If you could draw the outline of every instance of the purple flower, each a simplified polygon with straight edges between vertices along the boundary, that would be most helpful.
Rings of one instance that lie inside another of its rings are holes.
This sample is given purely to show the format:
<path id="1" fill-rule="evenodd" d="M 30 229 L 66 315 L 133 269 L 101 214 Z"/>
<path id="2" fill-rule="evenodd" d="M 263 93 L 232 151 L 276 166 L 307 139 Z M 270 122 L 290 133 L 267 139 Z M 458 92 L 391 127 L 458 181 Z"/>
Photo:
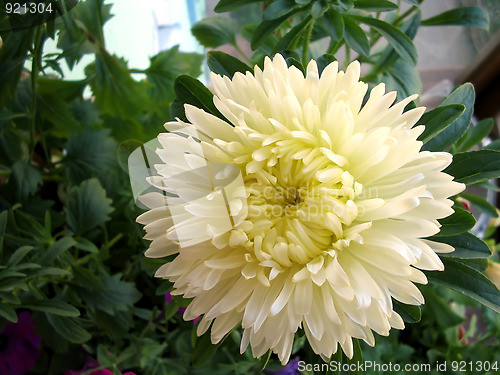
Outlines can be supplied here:
<path id="1" fill-rule="evenodd" d="M 66 370 L 64 374 L 65 375 L 79 375 L 88 373 L 88 371 L 98 367 L 100 366 L 98 362 L 94 359 L 92 358 L 88 358 L 88 359 L 84 366 L 82 370 L 75 371 L 73 370 Z M 100 369 L 91 372 L 87 375 L 113 375 L 113 372 L 107 369 Z M 136 375 L 135 373 L 131 372 L 127 372 L 122 375 Z"/>
<path id="2" fill-rule="evenodd" d="M 28 311 L 19 314 L 17 323 L 8 323 L 0 333 L 0 374 L 5 375 L 22 375 L 29 371 L 35 364 L 40 354 L 39 346 L 41 339 L 34 331 L 34 324 Z"/>
<path id="3" fill-rule="evenodd" d="M 276 370 L 265 370 L 265 374 L 270 375 L 299 375 L 298 369 L 299 365 L 299 359 L 297 356 L 294 360 L 290 361 L 287 365 L 280 369 Z"/>

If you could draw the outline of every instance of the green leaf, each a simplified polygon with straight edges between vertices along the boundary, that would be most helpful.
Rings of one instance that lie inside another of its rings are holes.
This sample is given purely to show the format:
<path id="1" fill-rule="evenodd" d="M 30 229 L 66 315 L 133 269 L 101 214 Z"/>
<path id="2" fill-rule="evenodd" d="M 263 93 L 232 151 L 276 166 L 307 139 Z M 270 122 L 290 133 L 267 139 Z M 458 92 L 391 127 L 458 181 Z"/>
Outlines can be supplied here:
<path id="1" fill-rule="evenodd" d="M 416 48 L 411 39 L 399 29 L 388 23 L 375 18 L 355 15 L 349 15 L 348 17 L 368 25 L 382 35 L 390 44 L 398 54 L 402 58 L 407 61 L 416 64 L 418 56 Z"/>
<path id="2" fill-rule="evenodd" d="M 422 21 L 422 25 L 429 26 L 460 25 L 461 26 L 472 27 L 489 30 L 489 19 L 488 14 L 484 9 L 477 7 L 458 7 Z"/>
<path id="3" fill-rule="evenodd" d="M 500 151 L 500 140 L 498 139 L 494 141 L 483 147 L 483 149 L 487 150 L 491 150 Z"/>
<path id="4" fill-rule="evenodd" d="M 103 112 L 115 116 L 132 117 L 141 114 L 143 103 L 147 101 L 145 93 L 140 83 L 135 81 L 131 76 L 125 61 L 100 50 L 95 56 L 95 62 L 87 67 L 85 71 L 89 79 L 89 83 L 95 98 L 95 102 Z"/>
<path id="5" fill-rule="evenodd" d="M 237 31 L 237 25 L 232 19 L 218 16 L 205 18 L 195 23 L 191 29 L 192 33 L 203 46 L 213 48 L 227 44 L 236 45 L 236 40 L 235 36 Z"/>
<path id="6" fill-rule="evenodd" d="M 410 4 L 419 6 L 420 4 L 421 3 L 417 0 L 402 0 Z"/>
<path id="7" fill-rule="evenodd" d="M 446 270 L 442 271 L 426 272 L 429 281 L 448 287 L 468 296 L 499 313 L 500 313 L 500 292 L 496 287 L 484 274 L 469 266 L 461 262 L 451 259 L 445 258 L 443 261 Z"/>
<path id="8" fill-rule="evenodd" d="M 453 214 L 445 218 L 439 220 L 442 226 L 439 233 L 435 235 L 441 237 L 447 236 L 451 236 L 463 233 L 468 231 L 475 225 L 476 221 L 474 217 L 471 213 L 455 204 L 452 208 L 456 211 Z"/>
<path id="9" fill-rule="evenodd" d="M 283 51 L 289 49 L 294 49 L 291 46 L 296 44 L 297 40 L 300 40 L 302 34 L 312 21 L 312 17 L 308 16 L 301 22 L 292 28 L 287 34 L 282 37 L 273 49 L 273 53 Z"/>
<path id="10" fill-rule="evenodd" d="M 262 16 L 264 21 L 275 19 L 283 16 L 289 12 L 291 8 L 296 7 L 301 7 L 301 5 L 296 3 L 294 0 L 276 0 L 268 5 L 264 11 Z"/>
<path id="11" fill-rule="evenodd" d="M 431 323 L 433 320 L 437 324 L 438 328 L 444 329 L 458 325 L 464 321 L 464 317 L 460 315 L 451 308 L 451 303 L 445 299 L 429 286 L 422 286 L 421 289 L 426 302 L 425 307 L 424 315 L 430 315 Z"/>
<path id="12" fill-rule="evenodd" d="M 3 255 L 3 245 L 6 227 L 7 224 L 8 212 L 9 211 L 5 210 L 0 213 L 0 262 L 2 261 Z"/>
<path id="13" fill-rule="evenodd" d="M 420 306 L 409 305 L 393 300 L 394 311 L 399 314 L 404 321 L 410 323 L 418 323 L 421 319 L 421 310 Z"/>
<path id="14" fill-rule="evenodd" d="M 470 130 L 466 135 L 463 142 L 459 148 L 460 151 L 466 151 L 477 144 L 481 142 L 484 138 L 488 136 L 493 128 L 494 122 L 492 118 L 488 118 L 481 121 L 470 129 Z"/>
<path id="15" fill-rule="evenodd" d="M 67 222 L 73 232 L 80 235 L 104 223 L 109 219 L 109 215 L 113 210 L 111 199 L 106 197 L 106 193 L 99 182 L 96 178 L 92 178 L 83 182 L 78 186 L 71 188 L 70 194 L 64 210 L 66 214 Z"/>
<path id="16" fill-rule="evenodd" d="M 15 295 L 11 293 L 5 292 L 0 292 L 0 297 L 3 303 L 7 303 L 13 305 L 19 305 L 21 302 L 19 298 Z"/>
<path id="17" fill-rule="evenodd" d="M 425 125 L 425 130 L 418 138 L 418 140 L 423 142 L 424 144 L 439 134 L 456 120 L 465 110 L 465 106 L 461 104 L 451 104 L 449 105 L 440 106 L 430 111 L 425 113 L 417 123 L 417 125 Z"/>
<path id="18" fill-rule="evenodd" d="M 253 69 L 238 59 L 230 55 L 223 52 L 217 51 L 210 51 L 207 55 L 207 63 L 211 71 L 218 74 L 227 76 L 230 78 L 232 78 L 236 72 L 240 72 L 244 74 L 248 71 L 253 72 Z"/>
<path id="19" fill-rule="evenodd" d="M 359 375 L 364 374 L 362 370 L 359 366 L 359 364 L 363 363 L 363 356 L 361 348 L 359 342 L 359 340 L 353 338 L 353 356 L 352 358 L 347 360 L 347 362 L 349 366 L 349 375 Z"/>
<path id="20" fill-rule="evenodd" d="M 76 344 L 80 344 L 85 342 L 91 339 L 90 333 L 77 324 L 73 318 L 62 316 L 57 315 L 50 313 L 46 313 L 46 317 L 48 321 L 57 333 L 69 341 Z"/>
<path id="21" fill-rule="evenodd" d="M 210 329 L 201 336 L 196 338 L 196 340 L 193 351 L 193 355 L 192 364 L 193 368 L 200 368 L 210 360 L 216 352 L 219 347 L 230 334 L 229 333 L 222 339 L 216 344 L 212 344 L 210 336 Z"/>
<path id="22" fill-rule="evenodd" d="M 319 74 L 321 75 L 324 69 L 331 63 L 335 61 L 337 61 L 334 55 L 328 54 L 323 54 L 316 60 Z"/>
<path id="23" fill-rule="evenodd" d="M 344 20 L 341 14 L 333 9 L 329 9 L 326 14 L 324 18 L 324 26 L 326 30 L 333 40 L 340 41 L 344 36 L 344 31 L 345 27 Z"/>
<path id="24" fill-rule="evenodd" d="M 17 249 L 16 250 L 10 257 L 6 265 L 8 267 L 12 267 L 20 263 L 24 258 L 27 254 L 33 250 L 33 247 L 29 246 L 24 246 Z"/>
<path id="25" fill-rule="evenodd" d="M 434 236 L 428 239 L 430 240 L 447 244 L 454 247 L 455 251 L 448 253 L 441 253 L 439 257 L 447 257 L 465 259 L 474 259 L 489 258 L 491 255 L 491 250 L 481 239 L 470 233 L 461 233 L 463 234 L 446 237 L 440 237 Z"/>
<path id="26" fill-rule="evenodd" d="M 349 47 L 358 53 L 364 56 L 368 56 L 370 53 L 370 44 L 365 32 L 350 18 L 343 16 L 345 28 L 344 35 L 345 40 Z"/>
<path id="27" fill-rule="evenodd" d="M 466 131 L 471 121 L 473 115 L 475 95 L 473 86 L 469 83 L 465 83 L 456 89 L 446 98 L 441 102 L 440 106 L 443 106 L 451 104 L 461 104 L 465 106 L 465 110 L 460 117 L 438 135 L 429 141 L 423 146 L 422 150 L 435 151 L 442 151 L 449 146 L 450 146 L 460 139 Z"/>
<path id="28" fill-rule="evenodd" d="M 73 306 L 63 301 L 51 299 L 51 300 L 48 299 L 44 300 L 37 300 L 23 303 L 22 306 L 24 308 L 37 311 L 41 311 L 46 313 L 69 317 L 76 317 L 80 316 L 79 310 Z"/>
<path id="29" fill-rule="evenodd" d="M 106 170 L 113 166 L 116 155 L 116 143 L 109 135 L 109 129 L 94 130 L 88 129 L 85 132 L 71 135 L 68 140 L 64 162 L 67 179 L 73 183 L 78 183 L 92 176 L 98 176 Z"/>
<path id="30" fill-rule="evenodd" d="M 266 20 L 260 23 L 255 30 L 252 36 L 251 45 L 252 50 L 256 50 L 270 35 L 274 30 L 290 17 L 296 13 L 300 12 L 303 8 L 296 8 L 294 7 L 281 17 L 270 20 Z"/>
<path id="31" fill-rule="evenodd" d="M 475 206 L 479 209 L 486 214 L 491 217 L 497 218 L 498 217 L 498 213 L 495 207 L 485 199 L 482 197 L 475 195 L 464 193 L 462 193 L 459 195 L 466 199 Z"/>
<path id="32" fill-rule="evenodd" d="M 196 79 L 186 75 L 181 75 L 175 80 L 174 87 L 177 98 L 181 104 L 191 104 L 226 121 L 227 121 L 214 105 L 213 100 L 213 95 L 201 82 Z"/>
<path id="33" fill-rule="evenodd" d="M 88 289 L 82 289 L 78 292 L 80 297 L 84 300 L 87 307 L 93 311 L 100 310 L 112 315 L 119 311 L 128 311 L 141 297 L 141 293 L 138 292 L 133 283 L 120 280 L 122 274 L 117 274 L 110 277 L 101 278 L 103 288 L 90 290 Z"/>
<path id="34" fill-rule="evenodd" d="M 398 95 L 399 99 L 405 98 L 414 94 L 421 92 L 422 86 L 419 73 L 416 66 L 402 59 L 397 59 L 393 65 L 388 68 L 386 74 L 390 75 L 394 80 L 396 84 L 394 88 L 398 91 Z M 388 81 L 387 85 L 389 89 L 391 86 Z"/>
<path id="35" fill-rule="evenodd" d="M 391 11 L 398 8 L 398 6 L 392 2 L 387 0 L 354 0 L 354 7 L 358 9 L 362 9 L 366 11 L 374 12 L 378 12 Z"/>
<path id="36" fill-rule="evenodd" d="M 157 104 L 165 104 L 171 102 L 175 98 L 174 85 L 175 78 L 182 74 L 197 76 L 201 75 L 201 65 L 203 61 L 203 55 L 195 53 L 187 53 L 179 52 L 179 46 L 174 46 L 173 48 L 163 51 L 152 57 L 150 67 L 145 71 L 148 82 L 153 85 L 148 89 L 148 94 Z"/>
<path id="37" fill-rule="evenodd" d="M 36 259 L 39 263 L 44 265 L 50 263 L 63 253 L 76 244 L 75 240 L 71 237 L 67 236 L 60 239 L 49 247 L 41 256 Z"/>
<path id="38" fill-rule="evenodd" d="M 13 307 L 3 303 L 0 303 L 0 316 L 4 317 L 7 320 L 13 323 L 17 323 L 18 319 L 17 315 Z"/>
<path id="39" fill-rule="evenodd" d="M 454 154 L 452 163 L 443 171 L 455 177 L 455 181 L 461 182 L 467 184 L 472 184 L 500 177 L 500 151 L 488 150 L 481 150 L 477 151 L 472 151 Z"/>
<path id="40" fill-rule="evenodd" d="M 301 62 L 295 58 L 291 57 L 286 58 L 287 67 L 295 66 L 293 67 L 296 67 L 298 69 L 305 75 L 305 69 Z"/>
<path id="41" fill-rule="evenodd" d="M 323 16 L 324 13 L 330 8 L 329 4 L 325 1 L 318 0 L 320 1 L 315 1 L 311 9 L 311 14 L 314 19 L 318 19 Z"/>
<path id="42" fill-rule="evenodd" d="M 27 163 L 21 160 L 19 160 L 13 164 L 12 168 L 13 174 L 17 188 L 16 193 L 20 200 L 24 200 L 35 193 L 38 189 L 38 185 L 42 183 L 42 177 L 41 173 L 38 168 L 30 163 Z"/>
<path id="43" fill-rule="evenodd" d="M 86 251 L 90 253 L 94 253 L 95 254 L 99 252 L 99 250 L 97 246 L 92 242 L 85 238 L 81 238 L 77 237 L 78 238 L 74 238 L 75 242 L 74 246 L 78 249 Z"/>
<path id="44" fill-rule="evenodd" d="M 215 6 L 214 10 L 219 13 L 226 12 L 230 11 L 239 7 L 253 3 L 263 1 L 261 0 L 220 0 L 216 6 Z"/>

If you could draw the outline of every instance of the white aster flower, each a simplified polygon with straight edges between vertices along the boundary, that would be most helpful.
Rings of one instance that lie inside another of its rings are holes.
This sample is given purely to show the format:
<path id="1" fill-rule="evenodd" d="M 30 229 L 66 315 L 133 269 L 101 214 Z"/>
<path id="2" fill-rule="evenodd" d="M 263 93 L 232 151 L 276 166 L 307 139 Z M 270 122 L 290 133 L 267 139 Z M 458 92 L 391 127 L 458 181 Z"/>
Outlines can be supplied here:
<path id="1" fill-rule="evenodd" d="M 393 310 L 392 298 L 406 304 L 419 305 L 425 302 L 414 282 L 424 284 L 428 281 L 421 270 L 443 270 L 443 265 L 436 253 L 453 251 L 453 247 L 424 239 L 439 232 L 439 219 L 453 214 L 452 201 L 447 198 L 462 191 L 464 187 L 442 171 L 453 160 L 449 153 L 420 151 L 422 144 L 417 138 L 425 126 L 414 126 L 425 108 L 416 108 L 403 113 L 403 109 L 416 95 L 395 104 L 396 92 L 385 93 L 384 83 L 375 87 L 362 105 L 368 85 L 359 81 L 360 65 L 354 61 L 343 73 L 335 62 L 327 66 L 320 77 L 314 60 L 308 65 L 306 78 L 296 67 L 288 67 L 282 56 L 276 55 L 272 61 L 267 57 L 263 71 L 256 66 L 254 73 L 236 73 L 232 79 L 212 74 L 215 105 L 231 124 L 190 105 L 184 106 L 190 125 L 179 120 L 165 124 L 169 132 L 158 137 L 163 147 L 156 152 L 162 160 L 149 182 L 165 192 L 143 195 L 142 202 L 152 209 L 138 218 L 147 231 L 146 238 L 152 240 L 146 256 L 161 257 L 178 253 L 174 260 L 162 266 L 156 276 L 174 281 L 175 294 L 193 299 L 183 317 L 188 320 L 202 316 L 197 332 L 199 336 L 211 328 L 212 343 L 216 343 L 240 323 L 243 330 L 241 352 L 250 344 L 254 357 L 260 357 L 270 349 L 277 354 L 284 365 L 289 359 L 296 330 L 302 327 L 313 350 L 326 360 L 336 352 L 339 342 L 347 357 L 353 356 L 352 338 L 359 338 L 374 346 L 373 331 L 387 336 L 391 328 L 404 329 L 403 319 Z"/>

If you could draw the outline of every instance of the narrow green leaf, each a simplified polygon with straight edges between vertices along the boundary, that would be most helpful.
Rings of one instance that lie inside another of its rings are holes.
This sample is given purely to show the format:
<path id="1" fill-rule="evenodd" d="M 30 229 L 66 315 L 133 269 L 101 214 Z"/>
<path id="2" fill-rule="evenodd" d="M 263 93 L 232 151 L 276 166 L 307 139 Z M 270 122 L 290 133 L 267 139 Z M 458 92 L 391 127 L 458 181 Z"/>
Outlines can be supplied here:
<path id="1" fill-rule="evenodd" d="M 64 210 L 66 214 L 67 223 L 75 234 L 81 235 L 109 220 L 109 214 L 113 211 L 112 200 L 106 197 L 106 192 L 102 187 L 98 179 L 92 178 L 71 189 L 69 197 Z"/>
<path id="2" fill-rule="evenodd" d="M 358 9 L 362 9 L 366 11 L 374 12 L 378 12 L 391 11 L 398 8 L 397 4 L 387 0 L 354 0 L 354 7 Z"/>
<path id="3" fill-rule="evenodd" d="M 439 233 L 435 235 L 441 237 L 446 236 L 451 236 L 463 233 L 468 231 L 475 225 L 476 221 L 474 217 L 471 213 L 455 204 L 452 208 L 456 211 L 453 214 L 445 218 L 439 220 L 442 226 Z"/>
<path id="4" fill-rule="evenodd" d="M 193 368 L 200 368 L 210 360 L 224 341 L 231 333 L 230 332 L 222 339 L 216 344 L 212 344 L 210 336 L 210 330 L 201 336 L 196 338 L 193 351 L 193 357 L 192 364 Z"/>
<path id="5" fill-rule="evenodd" d="M 476 195 L 464 193 L 462 193 L 459 195 L 466 199 L 475 206 L 479 209 L 486 214 L 491 217 L 497 218 L 498 217 L 498 213 L 495 207 L 485 199 L 482 197 Z"/>
<path id="6" fill-rule="evenodd" d="M 75 240 L 71 237 L 67 236 L 60 239 L 49 247 L 41 256 L 36 259 L 40 264 L 48 264 L 57 258 L 57 257 L 70 248 L 76 244 Z"/>
<path id="7" fill-rule="evenodd" d="M 53 300 L 37 300 L 23 303 L 22 306 L 24 308 L 36 311 L 41 311 L 46 313 L 69 317 L 75 317 L 80 316 L 79 310 L 66 302 L 52 299 Z"/>
<path id="8" fill-rule="evenodd" d="M 446 286 L 472 298 L 499 313 L 500 313 L 500 292 L 497 288 L 484 274 L 469 266 L 459 261 L 447 258 L 442 260 L 446 269 L 442 271 L 426 272 L 429 281 L 433 282 L 440 285 Z"/>
<path id="9" fill-rule="evenodd" d="M 191 30 L 192 33 L 203 46 L 213 48 L 228 44 L 234 45 L 236 44 L 236 40 L 235 36 L 237 31 L 237 25 L 232 19 L 225 17 L 215 16 L 202 19 L 194 24 Z"/>
<path id="10" fill-rule="evenodd" d="M 453 156 L 453 162 L 443 171 L 453 176 L 454 176 L 456 181 L 468 184 L 476 183 L 500 177 L 500 151 L 488 150 L 480 150 L 478 151 L 471 151 L 462 153 L 458 153 Z"/>
<path id="11" fill-rule="evenodd" d="M 178 99 L 181 104 L 191 104 L 224 120 L 227 121 L 214 105 L 213 100 L 213 95 L 201 82 L 196 79 L 186 75 L 181 75 L 175 80 L 174 89 Z"/>
<path id="12" fill-rule="evenodd" d="M 363 374 L 363 370 L 358 365 L 363 363 L 363 356 L 361 348 L 358 339 L 353 339 L 353 356 L 352 358 L 347 360 L 347 362 L 349 366 L 349 375 L 359 375 Z"/>
<path id="13" fill-rule="evenodd" d="M 91 339 L 90 333 L 77 324 L 73 318 L 62 316 L 57 315 L 50 313 L 46 313 L 46 317 L 48 321 L 57 333 L 69 341 L 73 343 L 80 344 L 85 342 Z"/>
<path id="14" fill-rule="evenodd" d="M 430 111 L 425 113 L 417 123 L 417 125 L 425 125 L 425 130 L 418 138 L 418 140 L 423 142 L 424 144 L 439 134 L 457 119 L 465 110 L 465 106 L 461 104 L 449 104 L 451 105 L 440 106 Z"/>
<path id="15" fill-rule="evenodd" d="M 453 104 L 461 104 L 465 106 L 465 110 L 462 115 L 438 135 L 429 141 L 423 146 L 422 150 L 435 151 L 442 151 L 449 146 L 450 146 L 460 139 L 466 131 L 471 121 L 474 108 L 475 95 L 473 86 L 469 83 L 465 83 L 456 89 L 446 98 L 441 102 L 440 106 L 443 106 Z"/>
<path id="16" fill-rule="evenodd" d="M 297 39 L 301 37 L 302 33 L 309 25 L 312 21 L 312 17 L 308 15 L 303 21 L 292 28 L 287 34 L 283 36 L 273 49 L 273 53 L 280 52 L 289 49 L 289 46 L 293 44 Z"/>
<path id="17" fill-rule="evenodd" d="M 492 118 L 488 118 L 481 121 L 470 129 L 470 131 L 466 135 L 462 144 L 459 148 L 459 151 L 466 151 L 477 144 L 481 142 L 484 138 L 488 136 L 493 128 L 494 122 Z"/>
<path id="18" fill-rule="evenodd" d="M 478 259 L 489 258 L 491 255 L 491 250 L 481 239 L 470 233 L 461 233 L 463 234 L 446 237 L 433 236 L 428 239 L 430 240 L 447 244 L 454 247 L 455 251 L 448 253 L 440 253 L 440 257 L 447 257 L 465 259 Z"/>
<path id="19" fill-rule="evenodd" d="M 17 249 L 16 250 L 10 257 L 6 265 L 8 268 L 12 267 L 16 265 L 23 260 L 26 255 L 33 250 L 33 247 L 29 246 L 24 246 Z"/>
<path id="20" fill-rule="evenodd" d="M 220 0 L 214 9 L 217 13 L 227 12 L 242 6 L 262 1 L 263 0 Z"/>
<path id="21" fill-rule="evenodd" d="M 265 20 L 258 25 L 253 34 L 251 42 L 251 46 L 252 50 L 256 50 L 271 34 L 271 33 L 291 16 L 301 11 L 303 9 L 294 7 L 281 17 L 269 20 Z"/>
<path id="22" fill-rule="evenodd" d="M 417 0 L 402 0 L 410 4 L 418 6 L 420 5 L 420 2 Z"/>
<path id="23" fill-rule="evenodd" d="M 401 30 L 390 24 L 381 20 L 374 18 L 355 15 L 349 15 L 348 17 L 370 26 L 382 35 L 391 45 L 401 58 L 413 63 L 415 66 L 418 56 L 416 48 L 411 39 L 404 33 Z"/>
<path id="24" fill-rule="evenodd" d="M 324 26 L 329 35 L 336 41 L 340 41 L 344 36 L 344 32 L 345 28 L 344 19 L 340 13 L 331 8 L 326 12 L 326 16 L 324 18 Z"/>
<path id="25" fill-rule="evenodd" d="M 248 71 L 253 72 L 253 69 L 238 59 L 230 55 L 220 51 L 210 51 L 207 55 L 207 63 L 211 71 L 218 74 L 227 76 L 230 78 L 232 78 L 236 72 L 240 72 L 244 74 Z"/>
<path id="26" fill-rule="evenodd" d="M 365 32 L 351 19 L 347 17 L 343 17 L 345 26 L 344 37 L 347 44 L 355 51 L 364 56 L 368 56 L 370 53 L 370 44 Z"/>
<path id="27" fill-rule="evenodd" d="M 327 2 L 323 1 L 319 0 L 321 1 L 315 1 L 311 9 L 311 14 L 314 19 L 318 19 L 323 16 L 324 13 L 329 9 L 329 5 Z"/>
<path id="28" fill-rule="evenodd" d="M 399 314 L 404 321 L 410 323 L 418 323 L 421 319 L 421 310 L 419 306 L 409 305 L 393 300 L 394 311 Z"/>
<path id="29" fill-rule="evenodd" d="M 0 316 L 4 317 L 7 320 L 13 323 L 17 323 L 18 318 L 14 308 L 6 304 L 2 303 L 0 303 Z"/>
<path id="30" fill-rule="evenodd" d="M 283 16 L 289 12 L 291 8 L 296 7 L 300 7 L 303 5 L 298 4 L 293 0 L 276 0 L 268 5 L 264 11 L 262 15 L 263 20 L 265 21 L 274 19 L 279 18 Z"/>
<path id="31" fill-rule="evenodd" d="M 8 211 L 7 210 L 0 212 L 0 262 L 2 261 L 3 255 L 3 246 L 4 238 L 6 227 L 8 215 Z"/>
<path id="32" fill-rule="evenodd" d="M 71 272 L 67 270 L 55 267 L 44 267 L 42 268 L 37 270 L 33 272 L 28 275 L 28 279 L 32 279 L 34 278 L 47 276 L 55 280 L 57 277 L 70 276 L 71 276 Z"/>
<path id="33" fill-rule="evenodd" d="M 460 25 L 461 26 L 472 27 L 489 30 L 489 19 L 488 14 L 484 9 L 477 7 L 458 7 L 422 21 L 422 25 L 429 26 Z"/>
<path id="34" fill-rule="evenodd" d="M 77 238 L 74 238 L 75 243 L 74 246 L 78 249 L 82 250 L 87 251 L 90 253 L 98 253 L 99 251 L 98 247 L 92 242 L 89 240 L 85 238 L 75 237 Z"/>
<path id="35" fill-rule="evenodd" d="M 0 297 L 3 303 L 7 303 L 11 305 L 19 305 L 21 302 L 21 300 L 15 295 L 11 293 L 5 292 L 0 292 Z"/>

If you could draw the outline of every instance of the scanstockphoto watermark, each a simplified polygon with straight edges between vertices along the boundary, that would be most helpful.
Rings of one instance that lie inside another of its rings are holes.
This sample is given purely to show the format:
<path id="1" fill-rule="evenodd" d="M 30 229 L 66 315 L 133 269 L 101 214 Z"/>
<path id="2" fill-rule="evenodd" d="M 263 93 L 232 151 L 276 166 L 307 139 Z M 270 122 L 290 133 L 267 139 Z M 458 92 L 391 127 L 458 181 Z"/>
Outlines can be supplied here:
<path id="1" fill-rule="evenodd" d="M 355 372 L 356 371 L 369 373 L 376 372 L 390 372 L 421 373 L 435 371 L 444 373 L 448 371 L 468 373 L 495 371 L 499 371 L 499 365 L 498 361 L 453 361 L 449 362 L 443 361 L 438 361 L 432 364 L 428 363 L 416 363 L 412 364 L 408 363 L 404 364 L 396 363 L 380 363 L 376 361 L 359 361 L 347 363 L 343 363 L 335 361 L 311 364 L 304 361 L 298 361 L 298 371 L 305 371 L 311 373 L 329 371 Z"/>

